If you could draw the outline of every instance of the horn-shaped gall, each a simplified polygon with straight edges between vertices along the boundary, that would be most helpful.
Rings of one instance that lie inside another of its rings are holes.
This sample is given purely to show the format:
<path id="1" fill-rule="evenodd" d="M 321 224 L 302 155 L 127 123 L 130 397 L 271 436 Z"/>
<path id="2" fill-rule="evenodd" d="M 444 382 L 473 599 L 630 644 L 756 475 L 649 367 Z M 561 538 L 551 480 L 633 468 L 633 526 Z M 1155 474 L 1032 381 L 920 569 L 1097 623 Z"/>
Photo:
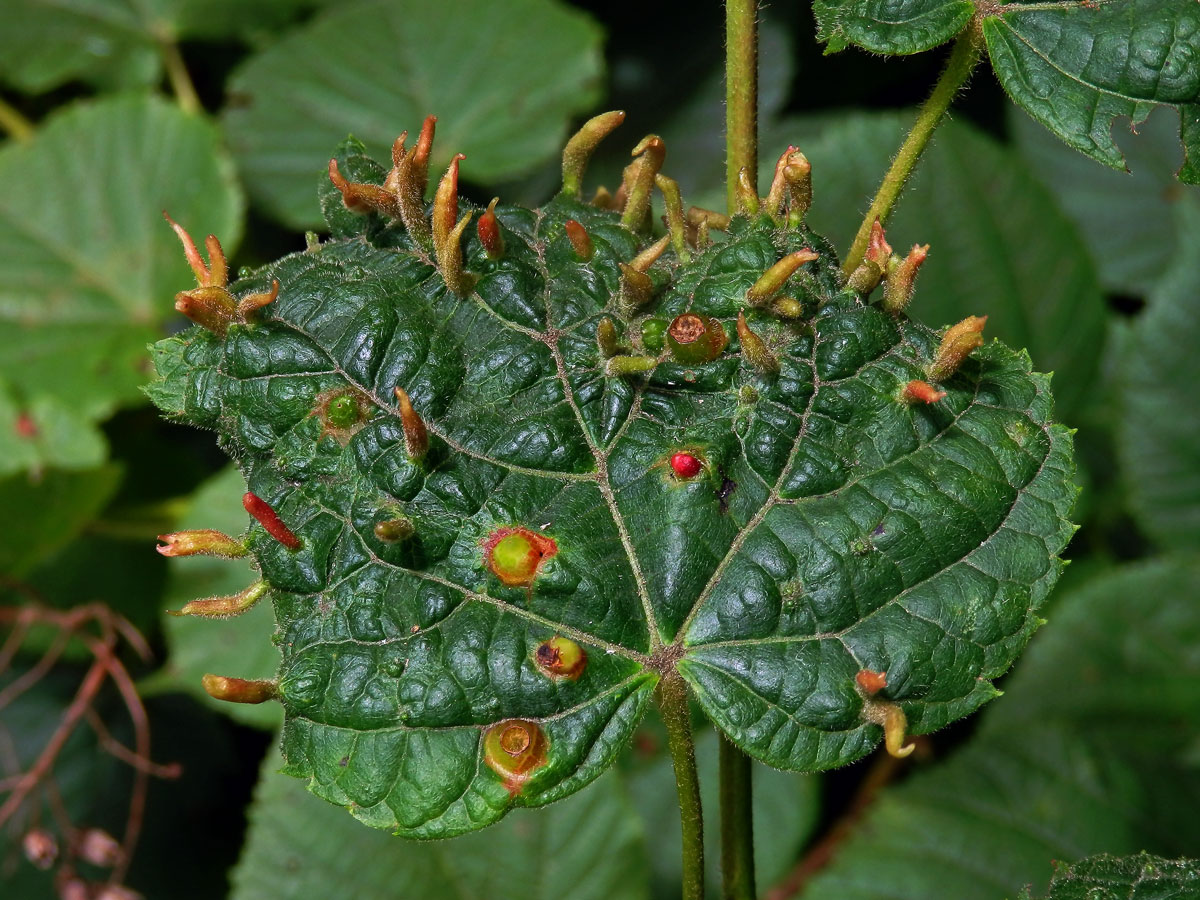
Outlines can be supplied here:
<path id="1" fill-rule="evenodd" d="M 179 557 L 203 555 L 230 559 L 244 557 L 248 552 L 247 547 L 242 542 L 214 529 L 181 531 L 157 536 L 163 543 L 155 549 L 162 555 L 168 557 Z"/>
<path id="2" fill-rule="evenodd" d="M 636 355 L 618 355 L 610 358 L 606 363 L 605 370 L 607 375 L 616 377 L 640 375 L 651 371 L 658 365 L 657 357 Z"/>
<path id="3" fill-rule="evenodd" d="M 612 320 L 607 317 L 602 317 L 597 324 L 596 333 L 596 341 L 602 358 L 607 359 L 616 355 L 620 352 L 619 340 L 617 330 Z"/>
<path id="4" fill-rule="evenodd" d="M 658 173 L 655 177 L 655 183 L 663 196 L 666 215 L 666 222 L 671 243 L 679 260 L 685 263 L 692 257 L 687 245 L 687 230 L 682 203 L 682 198 L 679 186 L 675 180 Z"/>
<path id="5" fill-rule="evenodd" d="M 947 393 L 922 380 L 911 380 L 902 389 L 900 397 L 901 402 L 908 404 L 914 404 L 918 403 L 929 404 L 935 403 L 945 398 Z"/>
<path id="6" fill-rule="evenodd" d="M 407 392 L 403 388 L 396 386 L 394 390 L 398 405 L 405 442 L 406 452 L 410 459 L 417 461 L 423 458 L 429 449 L 429 439 L 428 430 L 423 420 L 414 408 Z"/>
<path id="7" fill-rule="evenodd" d="M 205 618 L 226 618 L 239 615 L 249 610 L 269 592 L 269 584 L 261 579 L 237 594 L 198 599 L 188 602 L 179 611 L 167 611 L 173 616 L 195 616 Z"/>
<path id="8" fill-rule="evenodd" d="M 592 240 L 585 227 L 575 219 L 568 219 L 564 224 L 564 229 L 576 255 L 581 261 L 586 262 L 590 260 L 594 254 L 594 246 Z"/>
<path id="9" fill-rule="evenodd" d="M 906 743 L 907 719 L 902 708 L 897 703 L 875 699 L 876 695 L 887 686 L 886 673 L 869 670 L 861 670 L 856 674 L 855 683 L 858 692 L 865 699 L 861 717 L 866 721 L 880 726 L 884 729 L 885 745 L 888 754 L 896 758 L 905 758 L 915 750 L 915 743 Z"/>
<path id="10" fill-rule="evenodd" d="M 649 216 L 652 190 L 655 183 L 655 177 L 661 169 L 666 155 L 665 143 L 656 135 L 649 135 L 634 148 L 632 155 L 637 158 L 639 163 L 633 172 L 624 205 L 621 220 L 624 226 L 633 230 L 644 230 Z"/>
<path id="11" fill-rule="evenodd" d="M 623 263 L 618 263 L 621 274 L 621 283 L 617 301 L 618 309 L 627 315 L 631 315 L 651 301 L 654 294 L 654 283 L 649 275 L 631 265 Z"/>
<path id="12" fill-rule="evenodd" d="M 747 292 L 746 297 L 751 304 L 756 306 L 763 305 L 782 289 L 790 277 L 803 265 L 818 259 L 818 254 L 809 248 L 803 248 L 784 257 L 769 268 Z"/>
<path id="13" fill-rule="evenodd" d="M 884 282 L 883 309 L 893 314 L 898 314 L 907 306 L 913 294 L 917 272 L 928 255 L 929 245 L 914 245 L 906 257 L 897 263 L 888 267 Z"/>
<path id="14" fill-rule="evenodd" d="M 495 208 L 498 202 L 498 198 L 493 198 L 486 209 L 477 222 L 477 233 L 480 241 L 489 259 L 493 261 L 497 261 L 503 258 L 505 253 L 505 244 L 498 219 L 495 213 Z"/>
<path id="15" fill-rule="evenodd" d="M 929 379 L 934 382 L 940 382 L 951 376 L 972 352 L 983 344 L 982 333 L 988 317 L 969 316 L 946 330 L 934 359 L 927 371 Z"/>
<path id="16" fill-rule="evenodd" d="M 181 242 L 188 262 L 197 280 L 197 287 L 176 294 L 175 309 L 197 324 L 219 336 L 225 336 L 231 323 L 245 323 L 254 312 L 271 303 L 278 297 L 279 281 L 273 281 L 271 291 L 264 293 L 253 293 L 238 300 L 228 289 L 228 264 L 222 247 L 215 235 L 208 235 L 205 241 L 209 259 L 207 266 L 190 234 L 164 211 L 163 215 Z"/>
<path id="17" fill-rule="evenodd" d="M 877 216 L 872 225 L 865 254 L 863 260 L 847 280 L 847 285 L 856 292 L 865 295 L 874 290 L 890 267 L 892 249 L 886 240 L 885 233 Z"/>
<path id="18" fill-rule="evenodd" d="M 752 181 L 748 167 L 743 167 L 739 170 L 735 189 L 737 204 L 737 209 L 740 214 L 751 216 L 757 214 L 760 208 L 760 199 L 755 185 Z"/>
<path id="19" fill-rule="evenodd" d="M 277 698 L 277 684 L 272 680 L 252 680 L 208 674 L 203 674 L 201 682 L 203 689 L 213 698 L 222 701 L 249 704 L 259 704 Z"/>
<path id="20" fill-rule="evenodd" d="M 609 111 L 596 116 L 585 123 L 568 141 L 564 148 L 562 158 L 562 193 L 575 199 L 581 199 L 583 177 L 592 154 L 599 143 L 625 120 L 625 111 Z"/>
<path id="21" fill-rule="evenodd" d="M 778 372 L 780 368 L 779 360 L 772 354 L 761 337 L 751 330 L 746 320 L 744 311 L 739 311 L 737 327 L 742 356 L 749 363 L 751 367 L 763 374 L 773 374 Z"/>
<path id="22" fill-rule="evenodd" d="M 336 159 L 330 158 L 328 165 L 329 180 L 342 196 L 343 204 L 348 210 L 360 214 L 377 212 L 392 218 L 398 218 L 400 210 L 397 195 L 385 187 L 366 183 L 349 182 L 341 173 Z"/>
<path id="23" fill-rule="evenodd" d="M 296 551 L 302 548 L 302 542 L 282 521 L 271 505 L 251 492 L 246 492 L 242 498 L 244 508 L 272 537 L 289 550 Z"/>

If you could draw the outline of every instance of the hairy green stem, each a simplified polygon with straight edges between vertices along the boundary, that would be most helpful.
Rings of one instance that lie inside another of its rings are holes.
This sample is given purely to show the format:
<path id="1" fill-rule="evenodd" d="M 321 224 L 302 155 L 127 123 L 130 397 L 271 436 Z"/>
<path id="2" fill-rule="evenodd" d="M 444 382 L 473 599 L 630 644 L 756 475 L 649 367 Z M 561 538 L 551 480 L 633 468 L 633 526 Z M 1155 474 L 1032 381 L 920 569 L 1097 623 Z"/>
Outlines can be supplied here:
<path id="1" fill-rule="evenodd" d="M 0 129 L 16 140 L 26 140 L 32 137 L 35 130 L 34 124 L 19 111 L 0 97 Z"/>
<path id="2" fill-rule="evenodd" d="M 874 199 L 861 224 L 843 264 L 843 273 L 847 278 L 863 260 L 867 247 L 873 222 L 876 218 L 885 223 L 891 210 L 929 142 L 930 138 L 959 90 L 963 87 L 980 58 L 981 34 L 973 23 L 957 39 L 949 59 L 931 94 L 920 109 L 916 121 L 892 163 L 881 184 Z"/>
<path id="3" fill-rule="evenodd" d="M 737 187 L 739 170 L 747 168 L 751 184 L 757 185 L 757 125 L 758 67 L 757 0 L 726 0 L 726 132 L 727 162 L 726 170 L 727 208 L 731 214 L 737 210 Z"/>
<path id="4" fill-rule="evenodd" d="M 751 762 L 748 756 L 729 740 L 723 733 L 719 733 L 720 751 L 719 758 L 720 780 L 721 856 L 723 879 L 722 900 L 753 900 L 756 896 L 754 864 L 751 777 Z"/>
<path id="5" fill-rule="evenodd" d="M 682 900 L 704 900 L 704 853 L 702 811 L 687 686 L 683 679 L 675 672 L 664 676 L 657 689 L 660 712 L 667 729 L 669 750 L 675 771 L 682 829 L 683 870 Z"/>
<path id="6" fill-rule="evenodd" d="M 750 182 L 757 190 L 758 16 L 757 0 L 726 0 L 726 169 L 727 209 L 730 214 L 737 212 L 739 173 L 745 168 Z M 721 734 L 719 764 L 723 899 L 728 900 L 754 900 L 754 865 L 751 805 L 751 771 L 749 758 Z"/>

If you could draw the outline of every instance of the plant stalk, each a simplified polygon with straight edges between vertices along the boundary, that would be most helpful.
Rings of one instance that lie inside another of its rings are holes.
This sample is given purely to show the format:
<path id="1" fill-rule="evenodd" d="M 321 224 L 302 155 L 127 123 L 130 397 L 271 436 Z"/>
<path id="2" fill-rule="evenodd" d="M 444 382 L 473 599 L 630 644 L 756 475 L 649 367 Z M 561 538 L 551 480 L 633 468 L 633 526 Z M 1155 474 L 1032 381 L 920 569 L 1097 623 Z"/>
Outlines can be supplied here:
<path id="1" fill-rule="evenodd" d="M 859 228 L 843 264 L 843 273 L 847 278 L 863 260 L 868 243 L 872 225 L 876 218 L 885 223 L 896 201 L 915 168 L 933 133 L 956 95 L 966 82 L 980 59 L 982 35 L 973 23 L 958 38 L 947 63 L 932 92 L 920 109 L 916 121 L 888 170 Z"/>
<path id="2" fill-rule="evenodd" d="M 726 133 L 727 163 L 726 168 L 727 210 L 731 215 L 737 211 L 739 174 L 745 168 L 751 185 L 758 186 L 757 106 L 758 100 L 758 0 L 726 0 Z M 721 827 L 722 893 L 724 900 L 755 900 L 750 759 L 721 733 L 719 770 Z"/>
<path id="3" fill-rule="evenodd" d="M 726 0 L 726 135 L 727 157 L 726 176 L 728 212 L 732 214 L 737 210 L 737 187 L 739 170 L 747 168 L 751 184 L 757 185 L 757 159 L 758 42 L 757 27 L 757 0 Z"/>
<path id="4" fill-rule="evenodd" d="M 185 113 L 196 114 L 202 112 L 203 108 L 187 67 L 178 46 L 172 38 L 163 37 L 158 40 L 161 58 L 173 92 L 180 107 Z"/>
<path id="5" fill-rule="evenodd" d="M 668 746 L 675 772 L 682 828 L 683 870 L 682 900 L 704 900 L 704 855 L 702 810 L 686 682 L 678 674 L 673 672 L 663 677 L 657 691 L 660 712 L 666 726 L 668 737 Z"/>
<path id="6" fill-rule="evenodd" d="M 723 885 L 722 900 L 753 900 L 756 896 L 754 864 L 751 776 L 751 760 L 727 736 L 719 732 L 719 747 L 721 838 Z"/>

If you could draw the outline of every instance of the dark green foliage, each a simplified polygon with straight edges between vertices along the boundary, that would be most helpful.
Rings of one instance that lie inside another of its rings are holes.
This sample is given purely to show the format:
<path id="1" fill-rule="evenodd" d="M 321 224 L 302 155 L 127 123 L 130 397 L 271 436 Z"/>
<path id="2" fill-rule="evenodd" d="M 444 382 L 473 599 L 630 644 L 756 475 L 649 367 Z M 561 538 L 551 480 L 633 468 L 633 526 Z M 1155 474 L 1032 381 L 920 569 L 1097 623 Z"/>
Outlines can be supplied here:
<path id="1" fill-rule="evenodd" d="M 270 503 L 304 544 L 293 554 L 256 527 L 250 543 L 275 600 L 287 770 L 370 824 L 425 838 L 460 833 L 492 822 L 514 805 L 541 806 L 595 779 L 628 738 L 656 681 L 677 670 L 690 681 L 702 706 L 746 751 L 775 766 L 812 771 L 852 762 L 879 741 L 854 682 L 859 669 L 888 672 L 883 699 L 899 703 L 918 732 L 932 731 L 978 708 L 1039 623 L 1036 613 L 1058 574 L 1073 496 L 1069 436 L 1052 424 L 1046 378 L 1030 373 L 1028 358 L 992 342 L 942 385 L 950 396 L 933 406 L 903 404 L 897 397 L 908 380 L 922 378 L 939 342 L 935 332 L 841 291 L 836 257 L 827 243 L 804 228 L 780 231 L 768 220 L 735 219 L 728 235 L 683 266 L 666 255 L 649 270 L 659 295 L 632 318 L 619 310 L 620 268 L 645 242 L 609 213 L 561 196 L 538 211 L 498 207 L 508 254 L 490 262 L 472 231 L 464 242 L 466 267 L 479 281 L 465 299 L 446 289 L 441 273 L 395 224 L 350 213 L 329 185 L 322 199 L 334 238 L 239 281 L 238 294 L 282 286 L 259 324 L 232 325 L 223 339 L 198 328 L 157 345 L 151 395 L 169 414 L 217 431 L 254 493 Z M 672 318 L 688 310 L 716 318 L 734 339 L 722 356 L 690 367 L 663 357 L 645 377 L 609 376 L 595 338 L 598 321 L 607 314 L 636 351 L 644 314 Z M 519 784 L 480 762 L 482 738 L 492 724 L 509 718 L 539 722 L 547 754 Z M 746 291 L 779 257 L 807 246 L 821 253 L 788 287 L 805 308 L 802 320 L 785 321 L 746 304 Z M 515 527 L 554 541 L 531 584 L 506 585 L 488 570 L 487 546 Z M 350 389 L 373 407 L 343 445 L 312 414 L 321 396 Z M 534 665 L 536 647 L 558 633 L 582 645 L 589 661 L 579 680 L 552 680 Z M 763 376 L 739 356 L 733 322 L 741 309 L 778 359 L 779 374 Z M 412 459 L 392 396 L 395 387 L 405 389 L 432 436 L 428 453 Z M 339 153 L 339 168 L 351 180 L 380 182 L 383 173 L 352 142 Z M 563 228 L 569 218 L 589 229 L 596 255 L 581 264 Z M 373 526 L 400 514 L 416 528 L 406 541 L 380 542 Z M 679 480 L 665 463 L 679 449 L 704 461 L 699 476 Z"/>
<path id="2" fill-rule="evenodd" d="M 1089 858 L 1065 867 L 1056 874 L 1043 900 L 1190 900 L 1200 895 L 1200 870 L 1192 860 L 1169 860 L 1142 853 L 1135 856 L 1120 858 L 1105 855 Z M 1023 900 L 1030 900 L 1028 892 L 1022 895 Z"/>
<path id="3" fill-rule="evenodd" d="M 1103 0 L 1081 3 L 1018 2 L 986 5 L 969 0 L 818 0 L 813 7 L 830 53 L 852 44 L 877 53 L 910 54 L 933 48 L 970 29 L 980 28 L 996 75 L 1014 102 L 1071 146 L 1111 167 L 1124 168 L 1124 157 L 1110 136 L 1114 118 L 1126 117 L 1138 124 L 1159 104 L 1177 107 L 1181 116 L 1180 134 L 1188 157 L 1178 176 L 1184 183 L 1200 183 L 1200 17 L 1200 7 L 1186 0 Z"/>

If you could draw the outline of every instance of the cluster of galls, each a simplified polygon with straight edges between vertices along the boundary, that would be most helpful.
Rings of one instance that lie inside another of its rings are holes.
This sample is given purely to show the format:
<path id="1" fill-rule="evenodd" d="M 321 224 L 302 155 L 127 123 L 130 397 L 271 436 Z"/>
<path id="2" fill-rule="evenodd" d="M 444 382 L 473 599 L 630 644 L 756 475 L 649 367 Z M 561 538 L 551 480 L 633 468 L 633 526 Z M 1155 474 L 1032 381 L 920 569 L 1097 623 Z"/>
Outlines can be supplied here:
<path id="1" fill-rule="evenodd" d="M 23 836 L 21 844 L 23 853 L 28 862 L 42 870 L 55 869 L 55 890 L 59 900 L 140 900 L 141 895 L 113 880 L 99 883 L 91 882 L 80 876 L 77 870 L 79 862 L 100 869 L 112 869 L 125 863 L 126 855 L 120 843 L 105 830 L 97 828 L 70 829 L 64 846 L 55 834 L 40 826 L 29 829 Z"/>
<path id="2" fill-rule="evenodd" d="M 611 317 L 599 319 L 595 340 L 609 377 L 641 377 L 667 359 L 684 366 L 701 366 L 723 355 L 731 339 L 720 321 L 698 312 L 684 312 L 671 320 L 643 315 L 657 291 L 649 270 L 670 245 L 682 264 L 711 243 L 710 231 L 729 229 L 731 217 L 696 207 L 684 211 L 678 184 L 661 173 L 666 148 L 653 134 L 637 144 L 616 193 L 599 188 L 592 205 L 618 213 L 622 224 L 636 233 L 649 233 L 652 192 L 657 188 L 664 198 L 666 233 L 620 267 L 621 281 L 614 308 L 623 321 L 638 319 L 638 350 L 630 352 Z M 436 118 L 429 116 L 411 150 L 405 132 L 393 143 L 391 168 L 382 185 L 346 181 L 331 158 L 328 175 L 348 210 L 400 220 L 420 251 L 430 255 L 448 289 L 464 297 L 472 291 L 477 278 L 464 268 L 461 240 L 473 213 L 459 217 L 458 176 L 463 154 L 456 154 L 438 185 L 428 218 L 424 201 Z M 204 328 L 223 336 L 232 323 L 248 323 L 279 295 L 277 280 L 269 291 L 237 298 L 228 290 L 226 260 L 216 237 L 208 236 L 209 265 L 204 263 L 190 235 L 167 217 L 183 245 L 199 287 L 177 294 L 176 308 Z M 737 189 L 738 214 L 767 217 L 779 228 L 800 228 L 812 200 L 811 165 L 801 152 L 791 146 L 779 157 L 767 197 L 760 197 L 746 170 L 741 171 Z M 904 258 L 893 253 L 877 220 L 863 259 L 845 278 L 843 288 L 864 298 L 883 285 L 882 309 L 899 316 L 912 298 L 916 276 L 929 246 L 914 246 Z M 488 727 L 483 734 L 483 759 L 514 794 L 547 760 L 548 740 L 538 723 L 511 718 Z M 554 539 L 519 525 L 496 528 L 480 542 L 481 562 L 506 586 L 531 588 L 540 568 L 559 552 Z M 936 384 L 950 377 L 981 341 L 986 317 L 971 317 L 947 329 L 923 380 L 908 381 L 896 399 L 903 403 L 935 403 L 947 396 Z M 785 321 L 802 318 L 803 303 L 784 292 L 790 280 L 819 255 L 805 246 L 772 264 L 745 293 L 746 306 Z M 599 142 L 625 119 L 619 110 L 593 117 L 567 142 L 562 159 L 563 195 L 581 200 L 584 169 Z M 902 758 L 913 750 L 905 742 L 906 718 L 899 706 L 875 697 L 886 685 L 886 674 L 862 670 L 856 680 L 865 719 L 884 728 L 887 752 Z M 376 410 L 369 399 L 343 389 L 317 397 L 314 410 L 327 434 L 344 445 Z M 158 551 L 168 556 L 206 554 L 231 558 L 248 555 L 248 544 L 213 530 L 166 534 Z M 577 679 L 587 664 L 586 652 L 575 642 L 558 635 L 538 645 L 531 661 L 546 678 Z M 276 683 L 205 675 L 203 687 L 217 699 L 255 704 L 278 697 Z M 780 372 L 780 361 L 740 310 L 735 324 L 741 357 L 750 368 L 766 378 Z M 191 601 L 176 614 L 221 617 L 242 614 L 270 590 L 262 579 L 236 595 Z M 407 456 L 418 461 L 429 451 L 429 431 L 403 387 L 394 388 Z M 278 543 L 295 552 L 303 544 L 266 502 L 249 492 L 243 497 L 246 510 Z M 489 259 L 502 259 L 506 250 L 493 199 L 476 223 L 477 235 Z M 662 461 L 677 481 L 700 477 L 706 467 L 702 448 L 679 448 Z M 414 524 L 403 516 L 387 514 L 374 525 L 374 536 L 384 543 L 405 541 L 414 535 Z M 567 219 L 564 230 L 579 261 L 588 262 L 595 252 L 591 236 L 579 221 Z"/>

